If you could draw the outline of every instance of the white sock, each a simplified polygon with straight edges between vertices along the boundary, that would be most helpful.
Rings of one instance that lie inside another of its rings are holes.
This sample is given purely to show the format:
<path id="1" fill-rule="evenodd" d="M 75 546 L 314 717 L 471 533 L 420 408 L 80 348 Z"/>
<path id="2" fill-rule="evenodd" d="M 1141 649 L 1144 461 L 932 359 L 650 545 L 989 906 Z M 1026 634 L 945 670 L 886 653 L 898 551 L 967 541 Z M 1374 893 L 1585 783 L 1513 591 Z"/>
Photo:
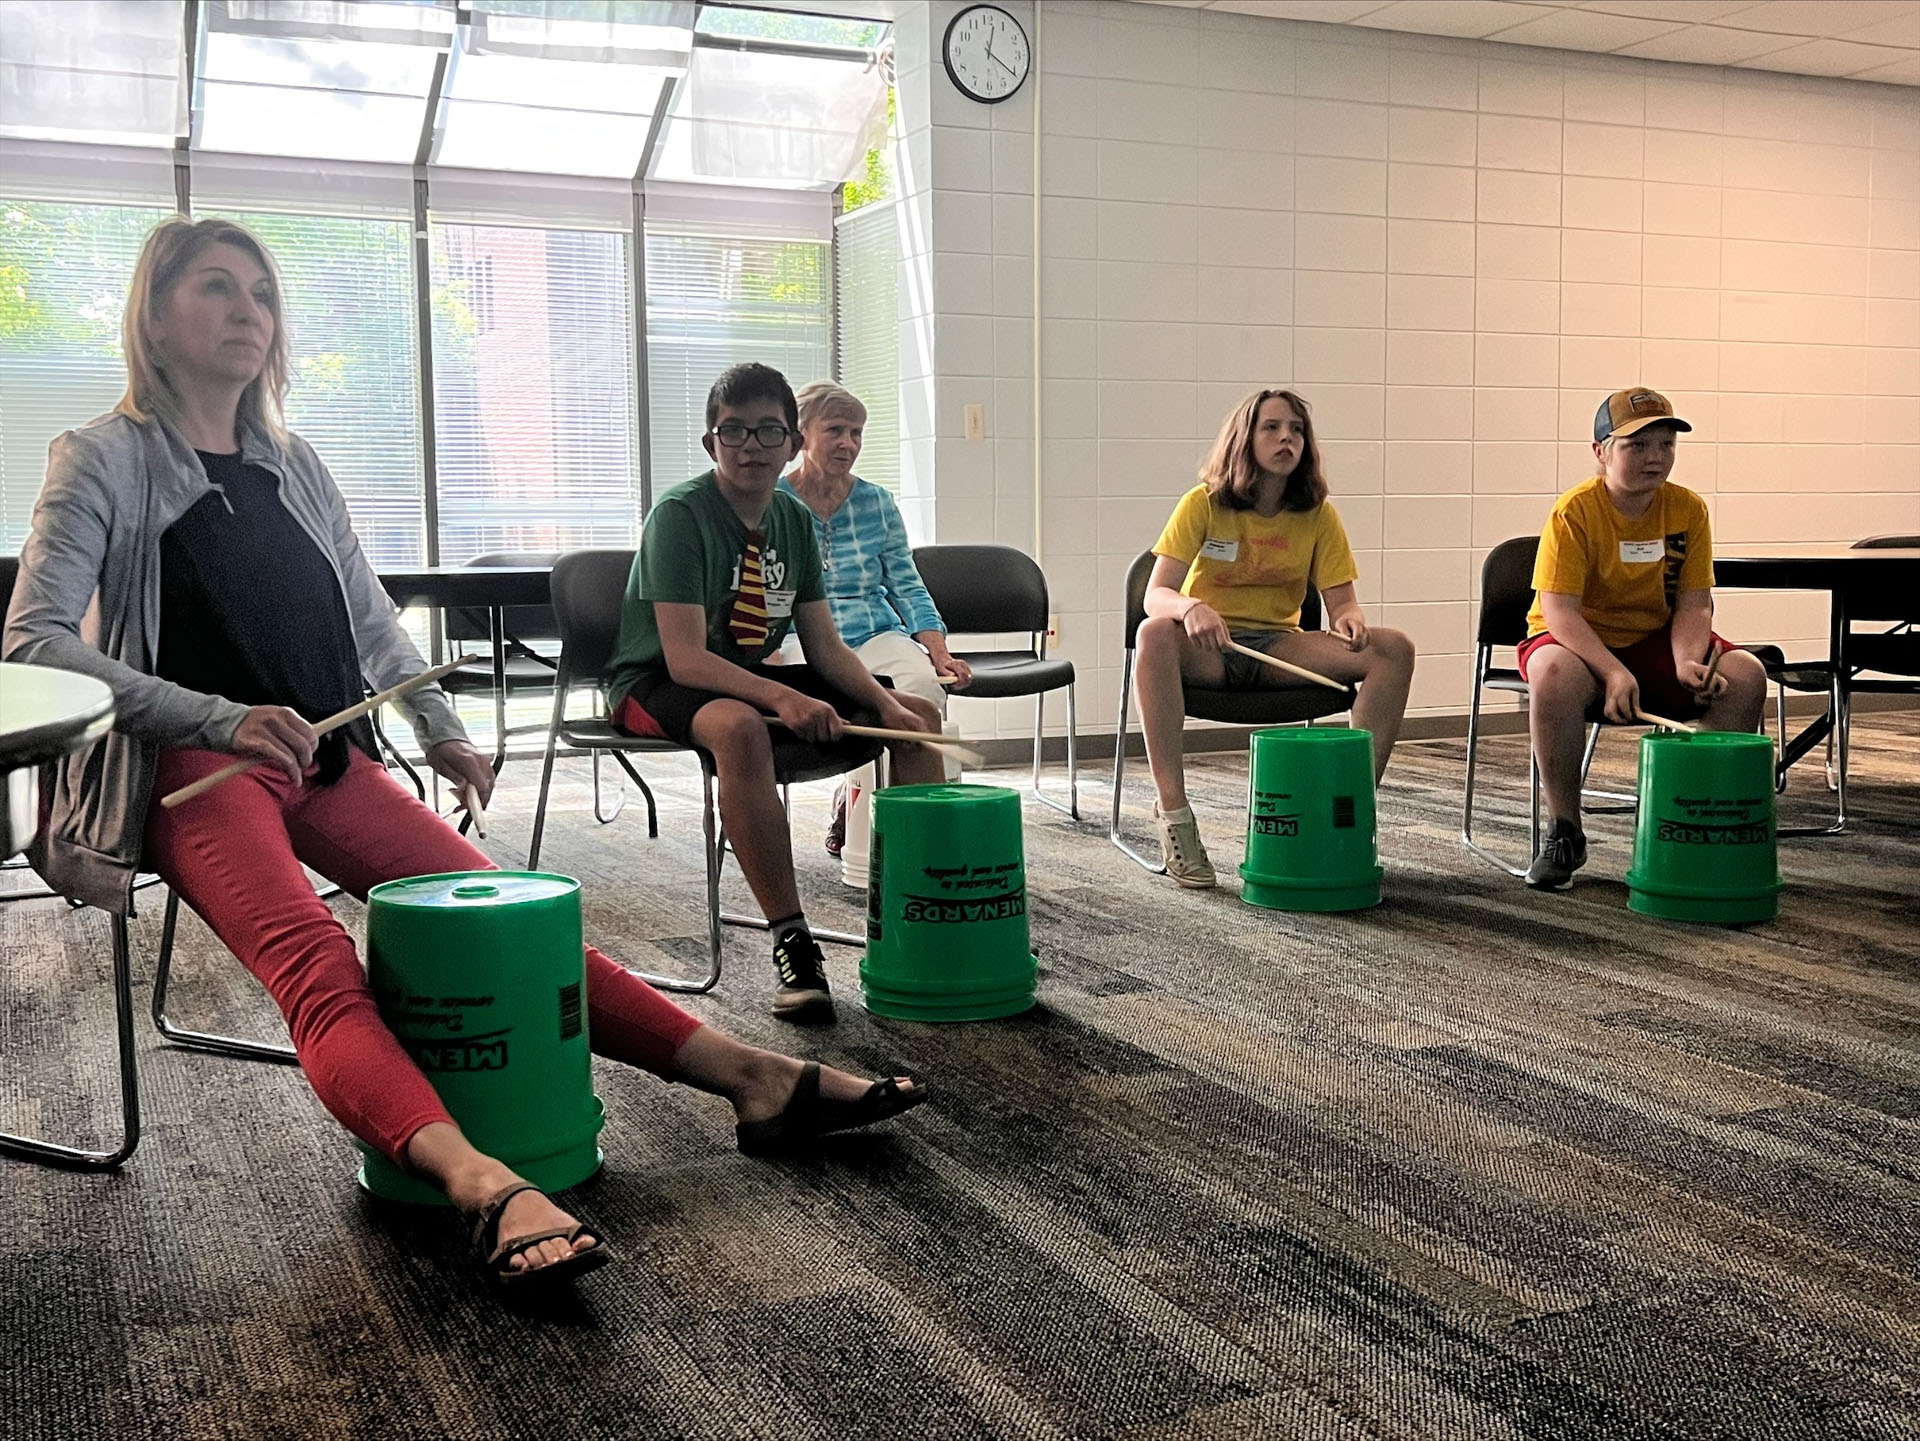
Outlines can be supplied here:
<path id="1" fill-rule="evenodd" d="M 1156 811 L 1161 819 L 1172 822 L 1186 821 L 1194 819 L 1190 804 L 1171 810 L 1162 810 L 1156 804 Z"/>

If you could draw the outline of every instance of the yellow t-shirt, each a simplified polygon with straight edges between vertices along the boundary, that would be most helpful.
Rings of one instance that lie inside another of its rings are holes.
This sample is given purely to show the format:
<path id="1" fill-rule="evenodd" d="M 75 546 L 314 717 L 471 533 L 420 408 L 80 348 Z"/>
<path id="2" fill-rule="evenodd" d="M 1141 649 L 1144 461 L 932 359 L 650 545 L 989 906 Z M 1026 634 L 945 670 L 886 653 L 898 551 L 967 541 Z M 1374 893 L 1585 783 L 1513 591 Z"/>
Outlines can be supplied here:
<path id="1" fill-rule="evenodd" d="M 1595 476 L 1570 489 L 1558 498 L 1543 529 L 1533 579 L 1536 594 L 1528 620 L 1530 637 L 1547 631 L 1540 594 L 1544 591 L 1580 596 L 1581 613 L 1609 648 L 1626 647 L 1669 624 L 1679 592 L 1710 589 L 1714 583 L 1709 516 L 1699 495 L 1670 481 L 1663 485 L 1642 517 L 1630 521 L 1611 503 L 1603 480 Z"/>
<path id="2" fill-rule="evenodd" d="M 1358 573 L 1345 531 L 1333 506 L 1325 502 L 1306 512 L 1284 510 L 1269 518 L 1252 510 L 1213 505 L 1204 485 L 1197 485 L 1182 497 L 1152 551 L 1190 565 L 1180 592 L 1214 607 L 1231 630 L 1297 630 L 1309 581 L 1323 591 L 1356 580 Z"/>

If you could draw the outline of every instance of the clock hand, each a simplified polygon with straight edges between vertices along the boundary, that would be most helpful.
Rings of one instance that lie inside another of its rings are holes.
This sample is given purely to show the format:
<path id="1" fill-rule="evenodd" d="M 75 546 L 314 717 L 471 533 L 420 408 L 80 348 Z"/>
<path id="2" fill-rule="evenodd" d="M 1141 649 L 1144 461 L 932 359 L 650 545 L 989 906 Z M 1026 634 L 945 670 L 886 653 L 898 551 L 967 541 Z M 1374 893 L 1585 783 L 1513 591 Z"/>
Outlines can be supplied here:
<path id="1" fill-rule="evenodd" d="M 1011 76 L 1016 74 L 1013 68 L 994 54 L 989 43 L 987 52 L 988 58 L 992 60 Z"/>

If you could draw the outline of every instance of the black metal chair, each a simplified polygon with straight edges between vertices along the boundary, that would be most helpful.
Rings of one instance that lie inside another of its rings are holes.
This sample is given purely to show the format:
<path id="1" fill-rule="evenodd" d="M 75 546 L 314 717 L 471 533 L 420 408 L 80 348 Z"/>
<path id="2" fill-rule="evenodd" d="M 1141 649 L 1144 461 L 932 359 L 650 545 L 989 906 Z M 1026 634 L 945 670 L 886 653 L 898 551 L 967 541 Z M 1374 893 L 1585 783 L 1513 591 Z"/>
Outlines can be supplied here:
<path id="1" fill-rule="evenodd" d="M 1002 545 L 923 545 L 912 552 L 915 565 L 950 635 L 1028 632 L 1030 646 L 1026 650 L 952 651 L 973 670 L 973 682 L 957 695 L 970 699 L 1035 698 L 1035 715 L 1032 791 L 1037 800 L 1078 820 L 1077 781 L 1077 723 L 1074 663 L 1047 655 L 1050 606 L 1046 577 L 1037 563 L 1020 550 Z M 1045 698 L 1049 691 L 1066 690 L 1068 707 L 1067 750 L 1069 801 L 1064 805 L 1045 794 L 1041 786 Z"/>
<path id="2" fill-rule="evenodd" d="M 1187 717 L 1239 725 L 1266 726 L 1305 723 L 1350 710 L 1356 697 L 1352 686 L 1339 695 L 1320 685 L 1305 684 L 1252 688 L 1184 686 L 1183 712 Z M 1150 550 L 1135 558 L 1126 577 L 1124 649 L 1115 750 L 1109 836 L 1110 842 L 1137 863 L 1156 874 L 1165 873 L 1165 862 L 1137 850 L 1123 838 L 1120 828 L 1127 737 L 1138 630 L 1146 618 L 1145 600 L 1157 556 Z M 1323 622 L 1319 591 L 1310 585 L 1302 604 L 1300 628 L 1317 631 Z"/>
<path id="3" fill-rule="evenodd" d="M 1827 694 L 1829 729 L 1826 759 L 1827 785 L 1836 794 L 1836 812 L 1832 823 L 1780 829 L 1782 835 L 1840 834 L 1848 825 L 1847 777 L 1852 695 L 1859 693 L 1920 694 L 1920 599 L 1888 588 L 1850 591 L 1848 601 L 1847 674 L 1840 674 L 1831 655 L 1820 661 L 1788 663 L 1778 651 L 1765 660 L 1769 677 L 1777 686 L 1780 735 L 1786 737 L 1786 691 Z M 1854 543 L 1852 549 L 1920 548 L 1920 535 L 1890 534 L 1864 538 Z M 1887 630 L 1855 634 L 1854 622 L 1893 623 Z M 1777 776 L 1777 789 L 1785 790 L 1787 777 L 1784 763 Z"/>
<path id="4" fill-rule="evenodd" d="M 714 764 L 708 752 L 667 740 L 635 737 L 617 729 L 604 713 L 601 686 L 617 645 L 622 598 L 634 564 L 634 550 L 589 549 L 564 554 L 553 564 L 552 597 L 561 648 L 527 868 L 538 869 L 555 756 L 562 744 L 578 752 L 611 754 L 637 778 L 628 757 L 649 754 L 690 753 L 698 758 L 702 781 L 709 957 L 708 974 L 701 980 L 640 972 L 641 977 L 660 989 L 703 994 L 717 984 L 722 970 L 721 926 L 728 924 L 766 930 L 766 918 L 722 910 L 719 892 L 727 847 L 718 812 Z M 863 739 L 822 746 L 776 737 L 773 756 L 776 781 L 784 786 L 834 777 L 882 757 L 885 745 Z M 593 715 L 572 718 L 566 713 L 569 694 L 591 689 L 596 701 Z M 865 945 L 865 935 L 814 928 L 815 939 L 847 945 Z M 649 793 L 649 836 L 657 837 L 659 828 Z"/>

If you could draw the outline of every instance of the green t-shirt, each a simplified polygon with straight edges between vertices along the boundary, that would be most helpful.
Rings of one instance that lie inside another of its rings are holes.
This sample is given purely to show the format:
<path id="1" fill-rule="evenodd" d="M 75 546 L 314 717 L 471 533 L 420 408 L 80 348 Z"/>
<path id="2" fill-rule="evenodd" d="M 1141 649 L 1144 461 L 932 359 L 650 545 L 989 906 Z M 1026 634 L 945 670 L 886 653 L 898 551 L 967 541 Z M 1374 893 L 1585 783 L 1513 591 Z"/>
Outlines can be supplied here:
<path id="1" fill-rule="evenodd" d="M 729 630 L 730 615 L 750 532 L 719 490 L 712 470 L 660 496 L 644 523 L 641 543 L 623 600 L 618 642 L 608 674 L 610 704 L 616 707 L 643 673 L 664 668 L 664 652 L 654 612 L 654 602 L 698 604 L 705 610 L 708 650 L 734 664 L 750 666 L 778 648 L 790 630 L 794 606 L 826 599 L 812 518 L 803 503 L 790 494 L 775 492 L 761 521 L 761 567 L 767 598 L 767 639 L 749 653 Z"/>

